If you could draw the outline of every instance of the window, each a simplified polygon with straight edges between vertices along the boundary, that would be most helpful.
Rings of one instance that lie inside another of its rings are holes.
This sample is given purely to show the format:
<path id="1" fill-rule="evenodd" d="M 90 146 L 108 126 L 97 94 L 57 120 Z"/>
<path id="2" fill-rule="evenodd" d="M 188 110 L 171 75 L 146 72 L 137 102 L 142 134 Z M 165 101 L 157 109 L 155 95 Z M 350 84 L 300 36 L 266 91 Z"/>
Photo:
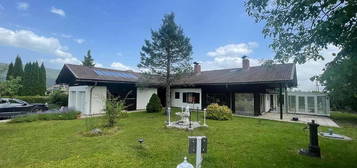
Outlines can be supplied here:
<path id="1" fill-rule="evenodd" d="M 325 96 L 317 96 L 317 109 L 318 107 L 317 112 L 320 114 L 325 114 L 327 113 L 326 106 L 326 101 L 327 97 Z"/>
<path id="2" fill-rule="evenodd" d="M 307 97 L 308 111 L 310 113 L 315 113 L 315 101 L 314 97 L 309 96 Z"/>
<path id="3" fill-rule="evenodd" d="M 6 100 L 0 99 L 0 104 L 6 104 L 8 102 Z"/>
<path id="4" fill-rule="evenodd" d="M 296 110 L 296 97 L 294 96 L 288 96 L 289 100 L 289 112 L 295 112 Z"/>
<path id="5" fill-rule="evenodd" d="M 175 99 L 180 99 L 180 92 L 175 92 Z"/>
<path id="6" fill-rule="evenodd" d="M 299 96 L 298 99 L 298 108 L 299 106 L 298 111 L 301 112 L 305 112 L 305 97 Z"/>
<path id="7" fill-rule="evenodd" d="M 199 104 L 200 102 L 200 95 L 199 93 L 189 92 L 184 92 L 183 95 L 183 102 L 186 103 L 192 103 Z"/>

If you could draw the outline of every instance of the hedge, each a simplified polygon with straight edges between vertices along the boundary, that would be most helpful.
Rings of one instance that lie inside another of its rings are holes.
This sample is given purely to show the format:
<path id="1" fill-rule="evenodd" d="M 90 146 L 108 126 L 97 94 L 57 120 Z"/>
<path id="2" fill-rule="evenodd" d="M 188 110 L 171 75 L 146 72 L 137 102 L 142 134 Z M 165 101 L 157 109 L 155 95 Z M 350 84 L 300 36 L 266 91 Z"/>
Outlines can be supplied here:
<path id="1" fill-rule="evenodd" d="M 146 111 L 149 113 L 161 112 L 162 111 L 162 107 L 160 99 L 156 94 L 152 94 L 152 95 L 146 107 Z"/>
<path id="2" fill-rule="evenodd" d="M 29 103 L 49 103 L 49 97 L 47 96 L 14 96 L 10 98 L 13 98 L 25 101 Z"/>
<path id="3" fill-rule="evenodd" d="M 70 111 L 66 112 L 48 113 L 40 113 L 30 114 L 19 116 L 16 117 L 10 120 L 9 123 L 14 123 L 31 122 L 41 120 L 73 120 L 78 118 L 80 114 L 80 112 L 76 111 Z"/>
<path id="4" fill-rule="evenodd" d="M 207 110 L 207 114 L 206 118 L 208 119 L 219 120 L 227 120 L 232 119 L 232 112 L 230 108 L 229 110 L 229 107 L 224 105 L 222 106 L 218 105 L 217 103 L 213 103 L 213 104 L 208 105 Z"/>

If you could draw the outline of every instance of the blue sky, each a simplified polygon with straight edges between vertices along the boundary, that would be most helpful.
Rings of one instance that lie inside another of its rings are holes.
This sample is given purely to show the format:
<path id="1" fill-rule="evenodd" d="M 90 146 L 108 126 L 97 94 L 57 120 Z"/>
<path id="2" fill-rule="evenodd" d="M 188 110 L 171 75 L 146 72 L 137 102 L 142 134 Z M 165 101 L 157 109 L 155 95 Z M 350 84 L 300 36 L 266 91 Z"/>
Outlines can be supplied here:
<path id="1" fill-rule="evenodd" d="M 104 0 L 91 1 L 77 0 L 36 0 L 30 1 L 2 0 L 0 4 L 0 62 L 8 63 L 14 60 L 18 53 L 24 61 L 43 61 L 47 67 L 60 69 L 64 63 L 79 63 L 88 49 L 92 49 L 92 54 L 98 66 L 111 68 L 136 70 L 136 66 L 139 61 L 139 53 L 145 39 L 150 39 L 150 29 L 157 30 L 164 15 L 173 11 L 176 15 L 176 23 L 182 26 L 186 35 L 190 37 L 193 48 L 193 60 L 201 63 L 204 70 L 241 67 L 241 55 L 248 55 L 251 60 L 251 65 L 259 65 L 262 59 L 271 59 L 274 53 L 268 46 L 271 40 L 265 39 L 261 31 L 263 27 L 263 23 L 255 23 L 253 18 L 246 15 L 243 1 L 231 0 L 220 1 L 198 0 L 157 0 L 153 1 L 141 0 L 114 1 Z"/>

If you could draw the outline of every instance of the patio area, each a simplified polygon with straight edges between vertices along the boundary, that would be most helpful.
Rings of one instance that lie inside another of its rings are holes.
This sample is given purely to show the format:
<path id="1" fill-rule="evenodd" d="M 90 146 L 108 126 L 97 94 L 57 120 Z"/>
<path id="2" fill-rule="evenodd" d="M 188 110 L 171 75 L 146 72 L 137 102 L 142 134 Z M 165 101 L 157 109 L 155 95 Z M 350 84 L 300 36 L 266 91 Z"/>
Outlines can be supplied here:
<path id="1" fill-rule="evenodd" d="M 255 118 L 258 118 L 272 120 L 289 122 L 302 123 L 312 122 L 311 121 L 311 120 L 315 120 L 315 122 L 322 126 L 333 127 L 339 127 L 333 120 L 328 117 L 324 116 L 305 115 L 301 114 L 294 114 L 284 113 L 283 116 L 283 120 L 280 120 L 280 115 L 279 113 L 269 112 L 267 113 L 263 113 L 263 114 L 259 116 L 255 116 Z M 299 121 L 292 121 L 293 116 L 294 117 L 298 117 Z"/>

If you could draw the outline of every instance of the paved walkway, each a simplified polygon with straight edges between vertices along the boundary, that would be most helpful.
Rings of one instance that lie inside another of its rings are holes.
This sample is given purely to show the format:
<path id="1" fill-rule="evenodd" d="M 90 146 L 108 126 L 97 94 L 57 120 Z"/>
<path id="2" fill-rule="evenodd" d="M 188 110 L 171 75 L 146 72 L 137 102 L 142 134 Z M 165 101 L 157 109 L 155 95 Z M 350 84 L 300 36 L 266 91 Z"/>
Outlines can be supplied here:
<path id="1" fill-rule="evenodd" d="M 268 112 L 269 113 L 265 113 L 259 116 L 251 116 L 254 118 L 258 118 L 272 120 L 289 122 L 298 123 L 304 123 L 311 122 L 311 120 L 315 120 L 315 122 L 322 126 L 333 127 L 339 127 L 333 120 L 328 117 L 324 116 L 305 115 L 299 114 L 288 114 L 284 113 L 283 116 L 283 120 L 280 120 L 280 113 Z M 290 120 L 294 117 L 298 117 L 299 119 L 299 121 L 294 121 Z"/>

